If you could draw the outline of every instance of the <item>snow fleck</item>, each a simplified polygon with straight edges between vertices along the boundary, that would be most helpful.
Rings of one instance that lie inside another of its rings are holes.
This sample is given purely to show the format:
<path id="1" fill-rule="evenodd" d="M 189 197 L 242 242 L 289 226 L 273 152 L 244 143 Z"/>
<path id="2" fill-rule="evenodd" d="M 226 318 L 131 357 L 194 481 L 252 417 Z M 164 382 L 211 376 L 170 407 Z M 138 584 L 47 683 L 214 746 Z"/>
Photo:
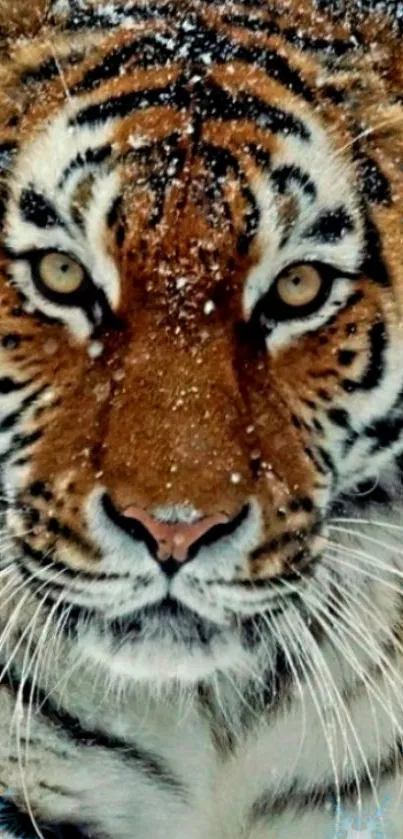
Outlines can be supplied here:
<path id="1" fill-rule="evenodd" d="M 49 405 L 51 404 L 55 396 L 55 392 L 51 389 L 44 393 L 41 399 L 42 404 Z"/>
<path id="2" fill-rule="evenodd" d="M 209 301 L 206 301 L 203 308 L 204 314 L 208 316 L 209 315 L 213 312 L 215 308 L 215 303 L 211 300 L 207 300 Z"/>
<path id="3" fill-rule="evenodd" d="M 233 472 L 230 476 L 230 482 L 233 484 L 238 484 L 241 482 L 241 478 L 242 478 L 241 474 L 237 472 Z"/>
<path id="4" fill-rule="evenodd" d="M 184 277 L 179 277 L 176 281 L 176 286 L 177 290 L 181 290 L 186 286 L 188 282 L 188 278 Z"/>
<path id="5" fill-rule="evenodd" d="M 90 345 L 88 349 L 88 353 L 90 357 L 90 358 L 95 359 L 102 355 L 103 350 L 104 348 L 101 342 L 97 341 L 93 341 Z"/>

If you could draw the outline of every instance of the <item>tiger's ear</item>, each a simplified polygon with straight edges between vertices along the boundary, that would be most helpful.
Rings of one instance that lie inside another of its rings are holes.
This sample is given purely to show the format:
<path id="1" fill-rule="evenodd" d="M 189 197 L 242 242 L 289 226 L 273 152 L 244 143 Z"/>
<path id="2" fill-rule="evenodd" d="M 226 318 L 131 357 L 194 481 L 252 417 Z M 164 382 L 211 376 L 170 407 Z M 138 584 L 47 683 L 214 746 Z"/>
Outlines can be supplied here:
<path id="1" fill-rule="evenodd" d="M 19 37 L 28 37 L 36 33 L 43 23 L 50 6 L 50 0 L 0 0 L 0 40 L 4 40 L 15 39 Z"/>

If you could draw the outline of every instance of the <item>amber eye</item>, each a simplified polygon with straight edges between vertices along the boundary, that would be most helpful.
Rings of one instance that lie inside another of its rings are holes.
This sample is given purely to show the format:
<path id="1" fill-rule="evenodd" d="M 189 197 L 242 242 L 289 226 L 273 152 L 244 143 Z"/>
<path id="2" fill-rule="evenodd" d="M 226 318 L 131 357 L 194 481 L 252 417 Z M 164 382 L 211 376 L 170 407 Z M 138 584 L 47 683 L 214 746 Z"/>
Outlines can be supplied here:
<path id="1" fill-rule="evenodd" d="M 323 279 L 320 273 L 313 265 L 305 264 L 301 264 L 290 268 L 278 278 L 276 285 L 276 292 L 282 303 L 290 307 L 305 307 L 312 303 L 317 297 L 322 288 Z"/>
<path id="2" fill-rule="evenodd" d="M 41 281 L 45 287 L 51 291 L 61 295 L 68 295 L 78 291 L 84 282 L 85 278 L 85 273 L 83 267 L 77 262 L 67 255 L 57 252 L 50 252 L 43 256 L 38 266 L 38 273 Z"/>

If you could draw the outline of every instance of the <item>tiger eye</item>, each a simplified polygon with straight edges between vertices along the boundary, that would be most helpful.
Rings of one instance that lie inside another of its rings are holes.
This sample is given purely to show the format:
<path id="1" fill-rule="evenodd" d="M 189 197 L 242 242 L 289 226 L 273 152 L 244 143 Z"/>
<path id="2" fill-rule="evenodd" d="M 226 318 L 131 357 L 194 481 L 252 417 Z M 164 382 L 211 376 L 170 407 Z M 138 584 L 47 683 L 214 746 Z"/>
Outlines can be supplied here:
<path id="1" fill-rule="evenodd" d="M 80 264 L 67 255 L 57 252 L 52 252 L 45 255 L 42 259 L 38 267 L 40 279 L 45 286 L 52 291 L 61 294 L 71 294 L 77 291 L 83 283 L 85 278 L 84 270 Z"/>
<path id="2" fill-rule="evenodd" d="M 285 305 L 292 307 L 303 307 L 313 302 L 318 295 L 321 289 L 323 280 L 317 269 L 313 265 L 304 264 L 293 267 L 286 271 L 277 281 L 276 288 L 278 296 Z"/>

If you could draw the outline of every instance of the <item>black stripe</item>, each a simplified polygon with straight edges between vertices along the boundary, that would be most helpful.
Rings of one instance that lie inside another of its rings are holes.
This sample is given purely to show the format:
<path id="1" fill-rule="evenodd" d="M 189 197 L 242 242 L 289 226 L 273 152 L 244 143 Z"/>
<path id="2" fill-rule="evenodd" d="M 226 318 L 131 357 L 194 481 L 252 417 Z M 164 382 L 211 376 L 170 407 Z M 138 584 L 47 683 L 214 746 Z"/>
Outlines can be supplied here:
<path id="1" fill-rule="evenodd" d="M 205 83 L 201 82 L 195 84 L 191 96 L 186 87 L 186 78 L 182 77 L 169 86 L 125 93 L 86 107 L 79 111 L 76 116 L 71 118 L 70 124 L 86 125 L 124 117 L 135 111 L 160 105 L 180 109 L 191 107 L 202 119 L 215 118 L 222 120 L 233 120 L 242 119 L 255 122 L 262 128 L 272 132 L 290 134 L 306 141 L 310 139 L 310 131 L 301 119 L 278 107 L 273 106 L 256 96 L 244 93 L 232 94 L 210 81 Z"/>
<path id="2" fill-rule="evenodd" d="M 166 44 L 163 40 L 163 34 L 157 36 L 147 35 L 132 42 L 117 46 L 103 58 L 100 63 L 86 71 L 83 77 L 70 90 L 70 94 L 75 95 L 96 89 L 105 80 L 119 76 L 125 64 L 130 61 L 135 61 L 136 66 L 145 69 L 150 67 L 154 68 L 163 66 L 174 60 L 174 44 L 172 36 L 166 38 Z"/>
<path id="3" fill-rule="evenodd" d="M 271 165 L 271 156 L 270 151 L 255 143 L 251 142 L 252 143 L 247 143 L 244 147 L 245 151 L 253 157 L 256 163 L 260 166 L 265 170 L 269 170 Z"/>
<path id="4" fill-rule="evenodd" d="M 346 235 L 353 231 L 355 226 L 352 218 L 343 205 L 341 205 L 331 210 L 327 210 L 321 213 L 312 225 L 302 233 L 302 238 L 307 239 L 312 239 L 319 243 L 335 243 L 340 241 Z"/>
<path id="5" fill-rule="evenodd" d="M 359 32 L 355 30 L 345 39 L 335 38 L 313 37 L 302 33 L 300 28 L 288 27 L 281 31 L 281 36 L 294 46 L 301 50 L 326 53 L 338 58 L 350 52 L 357 52 L 358 47 L 363 47 L 364 43 L 363 39 Z"/>
<path id="6" fill-rule="evenodd" d="M 370 453 L 374 454 L 382 450 L 385 451 L 400 439 L 403 429 L 403 415 L 378 420 L 374 422 L 372 426 L 365 431 L 366 436 L 374 441 L 371 446 Z"/>
<path id="7" fill-rule="evenodd" d="M 129 579 L 130 574 L 122 572 L 118 574 L 110 573 L 94 573 L 86 572 L 81 569 L 73 569 L 61 562 L 57 561 L 50 557 L 48 551 L 43 553 L 33 548 L 24 540 L 17 540 L 21 542 L 21 547 L 25 554 L 31 558 L 41 569 L 63 572 L 63 577 L 70 580 L 81 580 L 91 582 L 99 582 Z M 82 539 L 81 544 L 84 548 L 89 546 Z"/>
<path id="8" fill-rule="evenodd" d="M 0 184 L 0 231 L 4 230 L 4 222 L 6 214 L 7 206 L 9 198 L 9 191 L 7 186 L 4 182 Z"/>
<path id="9" fill-rule="evenodd" d="M 11 799 L 0 796 L 0 828 L 10 833 L 18 839 L 37 839 L 38 833 L 33 824 L 30 816 L 17 806 Z M 94 832 L 86 833 L 86 825 L 79 825 L 69 822 L 55 822 L 38 820 L 38 826 L 44 839 L 89 839 L 94 836 Z"/>
<path id="10" fill-rule="evenodd" d="M 266 553 L 280 550 L 292 543 L 297 542 L 301 544 L 309 537 L 316 534 L 320 528 L 321 524 L 317 521 L 314 521 L 309 527 L 299 528 L 298 531 L 294 530 L 287 531 L 276 537 L 269 540 L 265 543 L 252 551 L 250 555 L 252 559 L 256 559 Z"/>
<path id="11" fill-rule="evenodd" d="M 370 390 L 376 387 L 380 383 L 384 370 L 384 356 L 387 344 L 386 327 L 384 321 L 379 321 L 372 326 L 369 332 L 369 362 L 366 370 L 361 379 L 355 380 L 345 379 L 342 383 L 343 389 L 347 392 L 352 392 L 358 390 Z"/>
<path id="12" fill-rule="evenodd" d="M 307 84 L 303 80 L 298 71 L 292 68 L 285 57 L 274 50 L 257 46 L 248 46 L 231 40 L 227 37 L 208 28 L 196 17 L 193 32 L 189 32 L 187 20 L 186 27 L 180 40 L 180 48 L 188 47 L 188 54 L 193 63 L 201 60 L 207 55 L 216 63 L 226 63 L 230 61 L 235 61 L 262 68 L 267 74 L 297 96 L 302 98 L 309 102 L 313 102 L 313 95 Z"/>
<path id="13" fill-rule="evenodd" d="M 33 379 L 30 379 L 22 381 L 18 381 L 8 376 L 3 376 L 5 377 L 0 377 L 0 394 L 3 395 L 18 391 L 25 388 L 33 383 Z"/>
<path id="14" fill-rule="evenodd" d="M 157 106 L 168 106 L 180 109 L 189 106 L 190 100 L 188 92 L 177 81 L 164 87 L 159 87 L 122 94 L 97 103 L 86 106 L 70 119 L 69 125 L 88 125 L 105 122 L 110 119 L 122 118 L 136 111 Z"/>
<path id="15" fill-rule="evenodd" d="M 235 156 L 226 148 L 207 143 L 201 142 L 197 148 L 206 161 L 213 176 L 213 189 L 210 196 L 215 202 L 218 196 L 222 202 L 224 198 L 223 191 L 225 177 L 232 171 L 239 180 L 241 191 L 246 204 L 244 215 L 244 230 L 238 235 L 237 244 L 238 252 L 246 254 L 258 230 L 260 219 L 260 210 L 255 197 L 247 181 L 245 174 L 240 168 L 239 162 Z"/>
<path id="16" fill-rule="evenodd" d="M 132 764 L 148 778 L 183 799 L 187 799 L 187 792 L 183 783 L 173 772 L 164 759 L 150 751 L 129 743 L 118 737 L 104 732 L 97 728 L 86 728 L 80 720 L 63 709 L 51 699 L 48 692 L 42 690 L 26 678 L 22 684 L 15 673 L 7 672 L 3 679 L 3 683 L 16 694 L 22 694 L 23 703 L 28 704 L 33 696 L 40 712 L 44 716 L 78 746 L 104 749 L 115 753 L 126 763 Z"/>
<path id="17" fill-rule="evenodd" d="M 248 253 L 250 246 L 258 231 L 261 214 L 259 206 L 255 196 L 253 192 L 248 185 L 243 185 L 241 191 L 246 203 L 247 208 L 244 214 L 244 222 L 245 226 L 243 232 L 238 235 L 237 242 L 237 249 L 239 253 L 244 255 Z"/>
<path id="18" fill-rule="evenodd" d="M 374 281 L 383 286 L 390 286 L 390 279 L 388 270 L 383 257 L 383 249 L 381 235 L 367 207 L 363 206 L 362 210 L 365 227 L 365 243 L 366 241 L 365 256 L 361 268 L 364 273 Z"/>
<path id="19" fill-rule="evenodd" d="M 301 50 L 326 53 L 336 57 L 340 57 L 352 51 L 357 51 L 357 46 L 365 46 L 362 37 L 358 31 L 351 32 L 346 39 L 315 37 L 303 34 L 300 28 L 290 27 L 283 28 L 272 20 L 267 20 L 261 17 L 253 17 L 249 14 L 224 14 L 221 19 L 224 23 L 270 36 L 279 35 L 289 43 Z"/>
<path id="20" fill-rule="evenodd" d="M 58 75 L 59 71 L 58 63 L 54 57 L 50 57 L 35 67 L 24 71 L 20 77 L 21 84 L 39 83 L 43 81 L 47 81 Z"/>
<path id="21" fill-rule="evenodd" d="M 256 123 L 262 130 L 269 130 L 274 133 L 283 133 L 296 136 L 305 141 L 311 139 L 309 130 L 303 121 L 289 112 L 268 103 L 259 97 L 240 92 L 235 95 L 229 92 L 210 81 L 204 85 L 201 81 L 194 91 L 196 99 L 195 105 L 203 118 L 211 117 L 223 120 L 233 120 L 242 119 Z"/>
<path id="22" fill-rule="evenodd" d="M 106 216 L 106 220 L 108 229 L 112 228 L 120 221 L 123 207 L 123 200 L 122 195 L 117 195 L 113 200 L 109 208 Z"/>
<path id="23" fill-rule="evenodd" d="M 88 165 L 97 165 L 105 161 L 112 154 L 112 148 L 110 144 L 106 144 L 101 146 L 87 149 L 84 153 L 79 152 L 73 160 L 64 169 L 58 183 L 58 188 L 61 189 L 68 177 L 76 171 Z"/>
<path id="24" fill-rule="evenodd" d="M 369 202 L 385 206 L 390 206 L 392 197 L 391 194 L 391 186 L 389 180 L 383 172 L 378 163 L 368 155 L 361 152 L 357 154 L 358 167 L 361 179 L 360 187 L 363 194 Z"/>
<path id="25" fill-rule="evenodd" d="M 43 430 L 37 429 L 36 431 L 29 433 L 24 434 L 22 433 L 15 435 L 12 442 L 12 447 L 8 454 L 14 453 L 31 445 L 39 440 L 43 435 Z"/>
<path id="26" fill-rule="evenodd" d="M 327 468 L 332 474 L 333 476 L 337 476 L 337 470 L 334 462 L 328 451 L 322 446 L 317 446 L 317 451 Z"/>
<path id="27" fill-rule="evenodd" d="M 389 438 L 391 443 L 396 442 L 400 435 L 401 425 L 403 421 L 403 389 L 397 395 L 393 405 L 388 412 L 388 416 L 374 421 L 362 432 L 368 437 L 374 439 L 372 452 L 388 446 Z"/>
<path id="28" fill-rule="evenodd" d="M 118 76 L 123 66 L 129 61 L 134 60 L 137 66 L 145 68 L 165 65 L 171 62 L 191 61 L 192 67 L 201 65 L 201 69 L 205 71 L 205 57 L 216 64 L 238 61 L 250 65 L 261 67 L 269 75 L 290 91 L 309 102 L 313 102 L 313 94 L 298 72 L 290 66 L 286 58 L 273 50 L 256 46 L 251 47 L 231 40 L 226 36 L 207 27 L 198 16 L 186 14 L 185 21 L 179 21 L 173 30 L 166 34 L 162 33 L 157 36 L 147 35 L 128 44 L 116 47 L 95 67 L 88 70 L 82 80 L 73 88 L 72 93 L 93 89 L 106 79 Z"/>
<path id="29" fill-rule="evenodd" d="M 314 465 L 317 471 L 322 475 L 327 475 L 328 471 L 320 461 L 317 455 L 309 446 L 304 446 L 304 452 Z"/>
<path id="30" fill-rule="evenodd" d="M 350 417 L 348 411 L 342 408 L 336 408 L 338 407 L 329 409 L 327 413 L 328 417 L 333 424 L 339 427 L 344 429 L 351 430 Z"/>
<path id="31" fill-rule="evenodd" d="M 47 384 L 39 388 L 25 398 L 18 409 L 8 414 L 0 422 L 0 432 L 3 432 L 12 428 L 23 415 L 28 408 L 34 404 L 38 397 L 44 393 L 48 388 Z"/>
<path id="32" fill-rule="evenodd" d="M 19 209 L 24 220 L 33 224 L 42 229 L 58 227 L 66 227 L 53 204 L 42 194 L 37 192 L 33 186 L 22 190 L 19 202 Z"/>
<path id="33" fill-rule="evenodd" d="M 373 777 L 377 777 L 378 782 L 387 777 L 394 777 L 401 766 L 403 753 L 401 738 L 398 737 L 395 748 L 392 744 L 384 758 L 362 768 L 361 774 L 353 780 L 346 780 L 336 789 L 332 783 L 325 785 L 319 783 L 308 791 L 299 785 L 299 781 L 293 781 L 287 789 L 283 789 L 281 793 L 268 791 L 260 795 L 249 810 L 248 824 L 251 831 L 260 821 L 272 820 L 287 811 L 291 800 L 296 813 L 312 812 L 322 808 L 329 819 L 333 814 L 334 820 L 333 828 L 336 827 L 337 802 L 339 799 L 349 807 L 360 799 L 360 794 L 369 792 L 372 796 Z M 357 809 L 354 815 L 359 818 L 359 809 L 357 804 Z M 305 682 L 307 677 L 301 672 L 302 676 Z"/>
<path id="34" fill-rule="evenodd" d="M 67 70 L 67 68 L 76 64 L 83 60 L 84 56 L 82 52 L 69 52 L 68 56 L 59 56 L 57 61 L 55 57 L 49 57 L 39 64 L 22 72 L 20 79 L 21 85 L 32 84 L 39 84 L 50 80 L 61 75 L 61 71 Z"/>
<path id="35" fill-rule="evenodd" d="M 307 172 L 303 170 L 298 166 L 292 164 L 288 165 L 283 165 L 272 171 L 271 178 L 277 190 L 282 194 L 294 183 L 307 195 L 313 199 L 316 197 L 317 192 L 315 184 L 310 177 Z"/>
<path id="36" fill-rule="evenodd" d="M 160 220 L 163 214 L 166 194 L 167 190 L 172 183 L 173 179 L 181 173 L 185 164 L 186 154 L 185 150 L 177 147 L 177 135 L 173 134 L 161 142 L 155 143 L 147 149 L 140 150 L 140 156 L 147 158 L 147 164 L 151 165 L 151 171 L 147 180 L 147 186 L 154 194 L 154 203 L 148 218 L 148 223 L 150 227 L 154 227 Z"/>

